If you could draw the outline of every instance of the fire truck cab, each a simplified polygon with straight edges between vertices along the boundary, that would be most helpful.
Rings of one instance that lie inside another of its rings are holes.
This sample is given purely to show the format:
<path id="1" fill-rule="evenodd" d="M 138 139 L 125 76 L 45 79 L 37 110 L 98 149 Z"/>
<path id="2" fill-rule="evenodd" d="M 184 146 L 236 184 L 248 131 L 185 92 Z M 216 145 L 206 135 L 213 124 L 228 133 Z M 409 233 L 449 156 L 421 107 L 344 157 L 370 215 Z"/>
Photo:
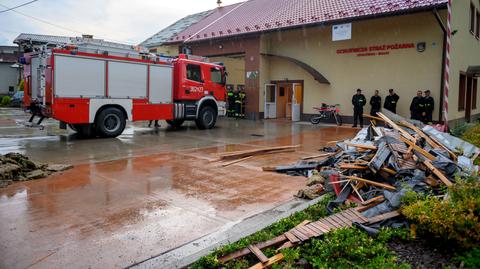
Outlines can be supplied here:
<path id="1" fill-rule="evenodd" d="M 180 54 L 177 58 L 167 58 L 156 55 L 122 54 L 99 50 L 89 50 L 74 46 L 65 46 L 61 48 L 43 49 L 26 55 L 21 61 L 24 65 L 25 90 L 24 99 L 24 109 L 32 114 L 30 121 L 36 116 L 40 117 L 39 124 L 44 117 L 58 119 L 64 128 L 68 126 L 83 136 L 116 137 L 122 133 L 127 121 L 166 120 L 171 126 L 179 127 L 187 120 L 194 120 L 199 129 L 209 129 L 214 127 L 218 116 L 225 116 L 226 76 L 225 67 L 221 64 L 208 62 L 206 58 Z"/>

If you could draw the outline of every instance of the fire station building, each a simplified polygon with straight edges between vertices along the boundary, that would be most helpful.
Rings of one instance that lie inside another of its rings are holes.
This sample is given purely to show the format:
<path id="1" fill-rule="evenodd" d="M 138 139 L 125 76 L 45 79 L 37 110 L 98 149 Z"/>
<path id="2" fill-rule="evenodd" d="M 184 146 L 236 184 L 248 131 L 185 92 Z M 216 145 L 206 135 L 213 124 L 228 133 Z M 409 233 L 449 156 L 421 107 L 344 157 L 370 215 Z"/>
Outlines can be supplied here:
<path id="1" fill-rule="evenodd" d="M 406 117 L 410 116 L 409 105 L 418 90 L 430 90 L 435 100 L 434 120 L 440 120 L 444 91 L 444 75 L 446 51 L 445 42 L 448 30 L 447 15 L 447 0 L 391 0 L 387 1 L 373 0 L 251 0 L 229 6 L 225 6 L 186 17 L 149 38 L 141 44 L 149 48 L 151 52 L 173 56 L 181 52 L 210 57 L 212 61 L 224 62 L 227 68 L 229 88 L 245 89 L 247 97 L 246 112 L 249 119 L 275 118 L 279 119 L 306 120 L 315 112 L 314 108 L 322 103 L 339 104 L 345 121 L 351 121 L 353 112 L 350 98 L 359 87 L 368 99 L 379 89 L 383 102 L 391 87 L 400 96 L 397 113 Z M 449 119 L 451 124 L 458 122 L 471 121 L 480 116 L 480 111 L 477 79 L 480 75 L 480 0 L 454 0 L 452 4 L 451 28 L 452 32 L 449 72 Z M 368 103 L 364 109 L 367 114 L 370 109 Z"/>

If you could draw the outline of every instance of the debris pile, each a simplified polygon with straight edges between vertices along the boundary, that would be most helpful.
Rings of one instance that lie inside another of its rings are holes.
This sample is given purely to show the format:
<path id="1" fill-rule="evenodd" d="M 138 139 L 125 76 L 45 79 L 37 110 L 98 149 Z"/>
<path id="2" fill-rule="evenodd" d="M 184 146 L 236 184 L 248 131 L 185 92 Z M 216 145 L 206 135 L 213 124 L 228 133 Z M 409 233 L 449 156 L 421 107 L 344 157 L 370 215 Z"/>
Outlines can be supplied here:
<path id="1" fill-rule="evenodd" d="M 24 155 L 17 153 L 9 153 L 5 155 L 0 155 L 0 188 L 6 187 L 14 182 L 19 181 L 25 181 L 37 179 L 44 178 L 55 172 L 64 171 L 73 167 L 72 165 L 52 164 L 43 164 L 32 162 L 29 158 Z"/>
<path id="2" fill-rule="evenodd" d="M 327 179 L 324 185 L 316 185 L 316 189 L 312 190 L 311 186 L 301 191 L 316 192 L 320 194 L 323 189 L 336 191 L 337 199 L 329 204 L 329 211 L 349 200 L 368 207 L 378 206 L 374 210 L 370 210 L 364 213 L 370 217 L 398 209 L 400 205 L 400 199 L 409 190 L 420 192 L 439 193 L 442 185 L 451 186 L 455 181 L 455 176 L 465 176 L 478 173 L 478 167 L 474 166 L 474 161 L 480 154 L 480 149 L 462 140 L 437 131 L 433 128 L 416 121 L 408 121 L 395 114 L 386 112 L 388 115 L 380 113 L 374 119 L 385 123 L 385 127 L 378 127 L 373 124 L 359 132 L 354 139 L 337 142 L 335 153 L 323 153 L 324 159 L 311 161 L 309 157 L 305 158 L 293 165 L 276 167 L 265 167 L 264 171 L 274 171 L 291 175 L 314 177 L 318 170 L 319 175 Z"/>
<path id="3" fill-rule="evenodd" d="M 474 161 L 480 156 L 480 149 L 462 140 L 439 132 L 431 127 L 415 121 L 408 121 L 395 114 L 386 112 L 387 116 L 381 113 L 374 120 L 384 122 L 384 127 L 375 126 L 374 122 L 367 128 L 360 131 L 352 140 L 336 141 L 336 148 L 328 147 L 325 153 L 304 158 L 294 165 L 275 167 L 264 167 L 263 171 L 272 171 L 297 176 L 309 177 L 308 187 L 300 191 L 296 196 L 312 199 L 327 191 L 334 191 L 337 197 L 327 205 L 327 209 L 332 215 L 314 222 L 306 221 L 285 233 L 265 242 L 260 242 L 219 258 L 221 264 L 249 254 L 256 256 L 260 262 L 251 268 L 264 268 L 285 259 L 279 250 L 296 246 L 310 239 L 339 228 L 356 226 L 372 234 L 377 233 L 380 226 L 399 227 L 406 224 L 401 218 L 399 209 L 403 198 L 408 191 L 422 192 L 431 195 L 440 195 L 444 193 L 444 186 L 453 186 L 456 177 L 468 176 L 478 173 L 478 167 L 474 166 Z M 276 247 L 278 254 L 269 258 L 265 256 L 261 249 Z M 356 207 L 337 212 L 333 210 L 345 203 L 355 203 Z"/>

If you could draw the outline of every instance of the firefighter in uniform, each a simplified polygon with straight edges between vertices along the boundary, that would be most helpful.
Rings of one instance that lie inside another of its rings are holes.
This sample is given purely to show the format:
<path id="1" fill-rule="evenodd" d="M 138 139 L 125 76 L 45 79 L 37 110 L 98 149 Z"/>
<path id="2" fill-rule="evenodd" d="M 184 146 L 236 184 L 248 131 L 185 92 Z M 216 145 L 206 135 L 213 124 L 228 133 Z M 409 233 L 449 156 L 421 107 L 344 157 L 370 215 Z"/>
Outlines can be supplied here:
<path id="1" fill-rule="evenodd" d="M 235 99 L 233 90 L 230 89 L 227 93 L 228 108 L 227 112 L 227 116 L 229 117 L 233 117 L 235 113 Z"/>
<path id="2" fill-rule="evenodd" d="M 418 91 L 416 96 L 413 98 L 410 106 L 411 118 L 412 119 L 421 121 L 425 115 L 425 100 L 422 94 L 422 91 Z"/>
<path id="3" fill-rule="evenodd" d="M 396 109 L 398 101 L 400 97 L 395 93 L 393 89 L 391 89 L 389 90 L 389 94 L 385 99 L 384 108 L 394 113 L 396 113 Z"/>
<path id="4" fill-rule="evenodd" d="M 429 89 L 424 92 L 425 95 L 424 100 L 425 108 L 425 112 L 424 123 L 431 123 L 433 120 L 434 102 L 434 100 Z"/>
<path id="5" fill-rule="evenodd" d="M 234 115 L 237 119 L 240 117 L 242 102 L 240 98 L 240 94 L 237 88 L 234 92 L 234 100 L 235 104 Z"/>
<path id="6" fill-rule="evenodd" d="M 379 92 L 377 89 L 375 92 L 375 95 L 371 97 L 370 102 L 371 107 L 371 111 L 370 115 L 373 116 L 377 116 L 377 113 L 380 112 L 381 106 L 381 97 L 379 96 Z"/>
<path id="7" fill-rule="evenodd" d="M 245 118 L 246 99 L 246 94 L 243 89 L 239 93 L 239 97 L 241 101 L 240 117 L 243 118 Z"/>
<path id="8" fill-rule="evenodd" d="M 354 123 L 353 128 L 357 127 L 357 120 L 359 120 L 360 124 L 360 125 L 363 129 L 363 108 L 366 104 L 366 99 L 364 95 L 362 93 L 361 89 L 357 89 L 357 93 L 352 97 L 352 104 L 354 107 Z"/>

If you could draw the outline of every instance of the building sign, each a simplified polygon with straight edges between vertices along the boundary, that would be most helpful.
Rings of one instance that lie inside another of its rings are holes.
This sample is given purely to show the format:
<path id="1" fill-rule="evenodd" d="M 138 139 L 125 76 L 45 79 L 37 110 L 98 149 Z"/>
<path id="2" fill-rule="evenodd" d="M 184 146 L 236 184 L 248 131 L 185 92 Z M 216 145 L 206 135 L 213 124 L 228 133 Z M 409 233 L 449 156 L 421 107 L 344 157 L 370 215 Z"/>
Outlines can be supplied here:
<path id="1" fill-rule="evenodd" d="M 335 52 L 338 54 L 355 54 L 360 57 L 365 56 L 376 56 L 389 55 L 391 50 L 392 51 L 404 49 L 415 49 L 416 45 L 413 43 L 398 43 L 394 44 L 374 45 L 371 46 L 365 47 L 348 48 L 346 49 L 340 49 Z"/>
<path id="2" fill-rule="evenodd" d="M 352 24 L 350 23 L 346 23 L 348 24 L 344 24 L 334 25 L 332 27 L 332 41 L 350 40 L 352 35 Z"/>

